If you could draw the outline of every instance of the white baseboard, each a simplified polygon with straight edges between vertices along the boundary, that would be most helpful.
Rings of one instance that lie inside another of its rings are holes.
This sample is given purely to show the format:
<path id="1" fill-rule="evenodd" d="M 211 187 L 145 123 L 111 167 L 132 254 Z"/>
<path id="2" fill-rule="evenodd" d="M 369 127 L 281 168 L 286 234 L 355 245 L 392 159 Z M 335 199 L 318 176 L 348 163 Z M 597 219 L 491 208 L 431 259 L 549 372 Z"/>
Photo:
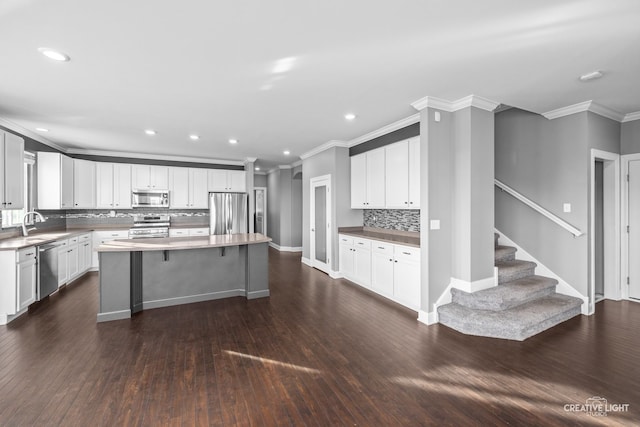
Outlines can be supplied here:
<path id="1" fill-rule="evenodd" d="M 495 232 L 499 234 L 499 244 L 507 246 L 511 246 L 517 248 L 516 258 L 521 260 L 534 262 L 537 264 L 536 273 L 542 276 L 549 277 L 557 280 L 558 284 L 556 288 L 557 293 L 582 299 L 583 303 L 581 309 L 583 315 L 589 315 L 594 313 L 589 313 L 589 301 L 588 297 L 583 295 L 567 282 L 560 277 L 509 238 L 503 233 L 496 229 Z"/>
<path id="2" fill-rule="evenodd" d="M 131 318 L 131 309 L 126 309 L 128 310 L 123 310 L 110 312 L 100 313 L 97 314 L 97 322 L 101 322 L 117 320 L 126 319 Z"/>
<path id="3" fill-rule="evenodd" d="M 310 259 L 303 256 L 301 259 L 301 262 L 306 265 L 310 267 L 312 267 L 312 264 Z"/>
<path id="4" fill-rule="evenodd" d="M 438 323 L 437 314 L 437 313 L 434 309 L 434 312 L 427 312 L 419 309 L 418 314 L 418 321 L 425 324 L 430 325 Z"/>
<path id="5" fill-rule="evenodd" d="M 281 246 L 270 241 L 269 246 L 270 246 L 279 251 L 284 252 L 302 252 L 303 248 L 301 247 L 297 247 Z"/>
<path id="6" fill-rule="evenodd" d="M 187 304 L 206 301 L 232 297 L 239 296 L 247 296 L 246 291 L 242 288 L 237 288 L 239 289 L 213 292 L 203 294 L 169 298 L 165 299 L 148 301 L 143 301 L 143 310 L 166 307 L 178 305 Z"/>
<path id="7" fill-rule="evenodd" d="M 270 292 L 267 288 L 267 290 L 263 290 L 257 291 L 247 292 L 246 298 L 249 300 L 261 298 L 268 297 L 270 296 Z"/>
<path id="8" fill-rule="evenodd" d="M 492 277 L 474 281 L 467 281 L 459 279 L 452 277 L 450 283 L 451 287 L 462 290 L 466 292 L 471 293 L 497 286 L 495 274 L 495 266 L 494 269 L 494 276 Z"/>
<path id="9" fill-rule="evenodd" d="M 331 278 L 335 279 L 339 279 L 344 277 L 341 272 L 337 271 L 330 270 L 330 272 L 328 273 Z"/>

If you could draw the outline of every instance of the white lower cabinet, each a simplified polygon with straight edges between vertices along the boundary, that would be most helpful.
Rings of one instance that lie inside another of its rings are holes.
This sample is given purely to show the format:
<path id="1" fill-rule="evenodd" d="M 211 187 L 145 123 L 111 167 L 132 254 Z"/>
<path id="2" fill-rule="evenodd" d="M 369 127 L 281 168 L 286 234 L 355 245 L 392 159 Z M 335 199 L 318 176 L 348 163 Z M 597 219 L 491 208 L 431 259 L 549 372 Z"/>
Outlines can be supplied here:
<path id="1" fill-rule="evenodd" d="M 346 278 L 381 295 L 393 300 L 403 305 L 416 310 L 420 309 L 420 249 L 413 247 L 354 237 L 340 234 L 339 238 L 340 260 L 340 273 Z"/>
<path id="2" fill-rule="evenodd" d="M 169 233 L 169 237 L 177 237 L 198 236 L 205 236 L 209 235 L 209 227 L 199 227 L 197 228 L 170 228 Z"/>
<path id="3" fill-rule="evenodd" d="M 16 306 L 18 312 L 26 308 L 36 300 L 37 273 L 36 260 L 36 247 L 30 247 L 18 251 L 17 274 L 17 291 Z"/>
<path id="4" fill-rule="evenodd" d="M 67 283 L 69 279 L 68 258 L 68 240 L 63 241 L 56 242 L 60 245 L 58 251 L 58 285 L 59 287 Z"/>
<path id="5" fill-rule="evenodd" d="M 98 253 L 92 249 L 94 249 L 101 245 L 117 239 L 128 239 L 128 229 L 120 230 L 101 230 L 93 232 L 93 237 L 91 253 L 92 253 L 91 262 L 91 269 L 98 269 L 99 265 L 99 260 Z"/>
<path id="6" fill-rule="evenodd" d="M 371 286 L 371 241 L 354 237 L 354 270 L 353 277 L 356 282 L 368 288 Z"/>

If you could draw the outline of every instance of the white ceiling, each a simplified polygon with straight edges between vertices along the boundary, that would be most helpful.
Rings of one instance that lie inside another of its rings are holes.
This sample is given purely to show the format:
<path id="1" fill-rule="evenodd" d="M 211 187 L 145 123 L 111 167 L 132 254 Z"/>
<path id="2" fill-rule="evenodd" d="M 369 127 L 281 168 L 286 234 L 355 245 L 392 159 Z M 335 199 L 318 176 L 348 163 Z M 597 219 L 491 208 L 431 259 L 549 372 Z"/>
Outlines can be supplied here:
<path id="1" fill-rule="evenodd" d="M 452 101 L 471 94 L 539 113 L 590 100 L 623 114 L 640 111 L 640 2 L 636 0 L 538 0 L 534 1 L 492 0 L 439 1 L 435 0 L 376 1 L 366 0 L 196 0 L 170 1 L 2 0 L 0 6 L 0 117 L 34 132 L 36 127 L 49 128 L 44 137 L 64 148 L 236 160 L 254 156 L 264 168 L 294 162 L 299 155 L 331 140 L 350 140 L 417 112 L 409 104 L 427 95 Z M 70 55 L 72 61 L 58 64 L 39 54 L 38 47 L 54 47 Z M 603 79 L 582 84 L 577 76 L 595 70 L 604 71 Z M 359 115 L 352 123 L 343 118 L 348 111 Z M 159 132 L 152 138 L 143 133 L 147 127 Z M 277 65 L 290 65 L 288 71 L 274 72 Z M 188 133 L 200 134 L 198 143 L 189 140 Z M 232 147 L 226 140 L 236 137 L 240 142 Z"/>

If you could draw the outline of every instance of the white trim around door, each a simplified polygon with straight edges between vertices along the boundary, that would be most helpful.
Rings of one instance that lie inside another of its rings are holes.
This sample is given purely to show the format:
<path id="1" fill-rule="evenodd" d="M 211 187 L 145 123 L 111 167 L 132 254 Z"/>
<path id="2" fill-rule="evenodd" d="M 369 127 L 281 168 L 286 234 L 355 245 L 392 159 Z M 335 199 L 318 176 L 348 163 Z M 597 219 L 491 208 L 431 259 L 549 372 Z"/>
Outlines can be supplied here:
<path id="1" fill-rule="evenodd" d="M 331 244 L 332 240 L 331 223 L 331 175 L 325 175 L 316 177 L 310 179 L 310 221 L 309 225 L 310 247 L 310 256 L 311 266 L 316 268 L 328 274 L 332 273 L 331 264 L 332 257 Z M 326 254 L 325 261 L 318 260 L 316 256 L 316 225 L 316 202 L 315 197 L 316 193 L 316 189 L 322 187 L 326 187 L 325 208 L 325 223 L 323 226 L 326 231 L 325 235 L 326 239 Z"/>

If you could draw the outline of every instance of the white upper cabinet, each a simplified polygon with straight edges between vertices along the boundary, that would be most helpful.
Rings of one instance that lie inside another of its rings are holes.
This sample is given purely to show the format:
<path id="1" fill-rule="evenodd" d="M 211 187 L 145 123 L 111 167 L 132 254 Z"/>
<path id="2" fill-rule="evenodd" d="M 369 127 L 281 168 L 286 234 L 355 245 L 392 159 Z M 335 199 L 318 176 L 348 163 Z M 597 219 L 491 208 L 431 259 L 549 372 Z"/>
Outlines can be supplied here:
<path id="1" fill-rule="evenodd" d="M 189 198 L 191 205 L 190 207 L 196 209 L 207 209 L 209 204 L 208 175 L 208 170 L 199 168 L 189 168 Z M 244 181 L 244 172 L 243 174 L 243 183 Z"/>
<path id="2" fill-rule="evenodd" d="M 165 166 L 146 165 L 134 164 L 132 167 L 132 189 L 152 189 L 165 190 L 169 188 L 169 168 Z"/>
<path id="3" fill-rule="evenodd" d="M 188 168 L 178 167 L 170 167 L 169 174 L 170 208 L 189 208 L 189 172 Z"/>
<path id="4" fill-rule="evenodd" d="M 420 137 L 409 139 L 409 209 L 420 209 L 420 193 L 421 171 L 420 148 Z"/>
<path id="5" fill-rule="evenodd" d="M 23 177 L 24 169 L 24 140 L 16 135 L 6 132 L 0 130 L 0 195 L 1 209 L 22 209 L 24 206 L 24 181 Z"/>
<path id="6" fill-rule="evenodd" d="M 37 157 L 37 190 L 38 209 L 70 209 L 74 207 L 74 160 L 59 153 L 45 152 L 38 152 Z"/>
<path id="7" fill-rule="evenodd" d="M 96 165 L 96 207 L 100 209 L 131 209 L 131 164 L 107 163 L 98 162 Z"/>
<path id="8" fill-rule="evenodd" d="M 81 209 L 93 209 L 96 205 L 96 165 L 94 162 L 80 159 L 73 159 L 73 180 L 74 208 Z"/>
<path id="9" fill-rule="evenodd" d="M 386 198 L 386 207 L 394 209 L 403 208 L 408 208 L 409 200 L 409 186 L 408 188 L 409 176 L 408 165 L 409 159 L 408 140 L 385 146 L 386 164 L 386 179 L 385 185 L 387 197 Z"/>
<path id="10" fill-rule="evenodd" d="M 351 157 L 351 207 L 369 209 L 385 207 L 385 148 L 381 148 Z"/>
<path id="11" fill-rule="evenodd" d="M 207 169 L 193 168 L 171 167 L 169 173 L 170 208 L 207 209 L 208 206 Z"/>
<path id="12" fill-rule="evenodd" d="M 385 146 L 386 165 L 385 183 L 386 193 L 386 208 L 393 209 L 419 209 L 420 205 L 420 139 L 418 137 Z"/>
<path id="13" fill-rule="evenodd" d="M 246 192 L 246 172 L 244 171 L 227 170 L 219 169 L 210 169 L 208 172 L 208 191 L 219 192 Z"/>

